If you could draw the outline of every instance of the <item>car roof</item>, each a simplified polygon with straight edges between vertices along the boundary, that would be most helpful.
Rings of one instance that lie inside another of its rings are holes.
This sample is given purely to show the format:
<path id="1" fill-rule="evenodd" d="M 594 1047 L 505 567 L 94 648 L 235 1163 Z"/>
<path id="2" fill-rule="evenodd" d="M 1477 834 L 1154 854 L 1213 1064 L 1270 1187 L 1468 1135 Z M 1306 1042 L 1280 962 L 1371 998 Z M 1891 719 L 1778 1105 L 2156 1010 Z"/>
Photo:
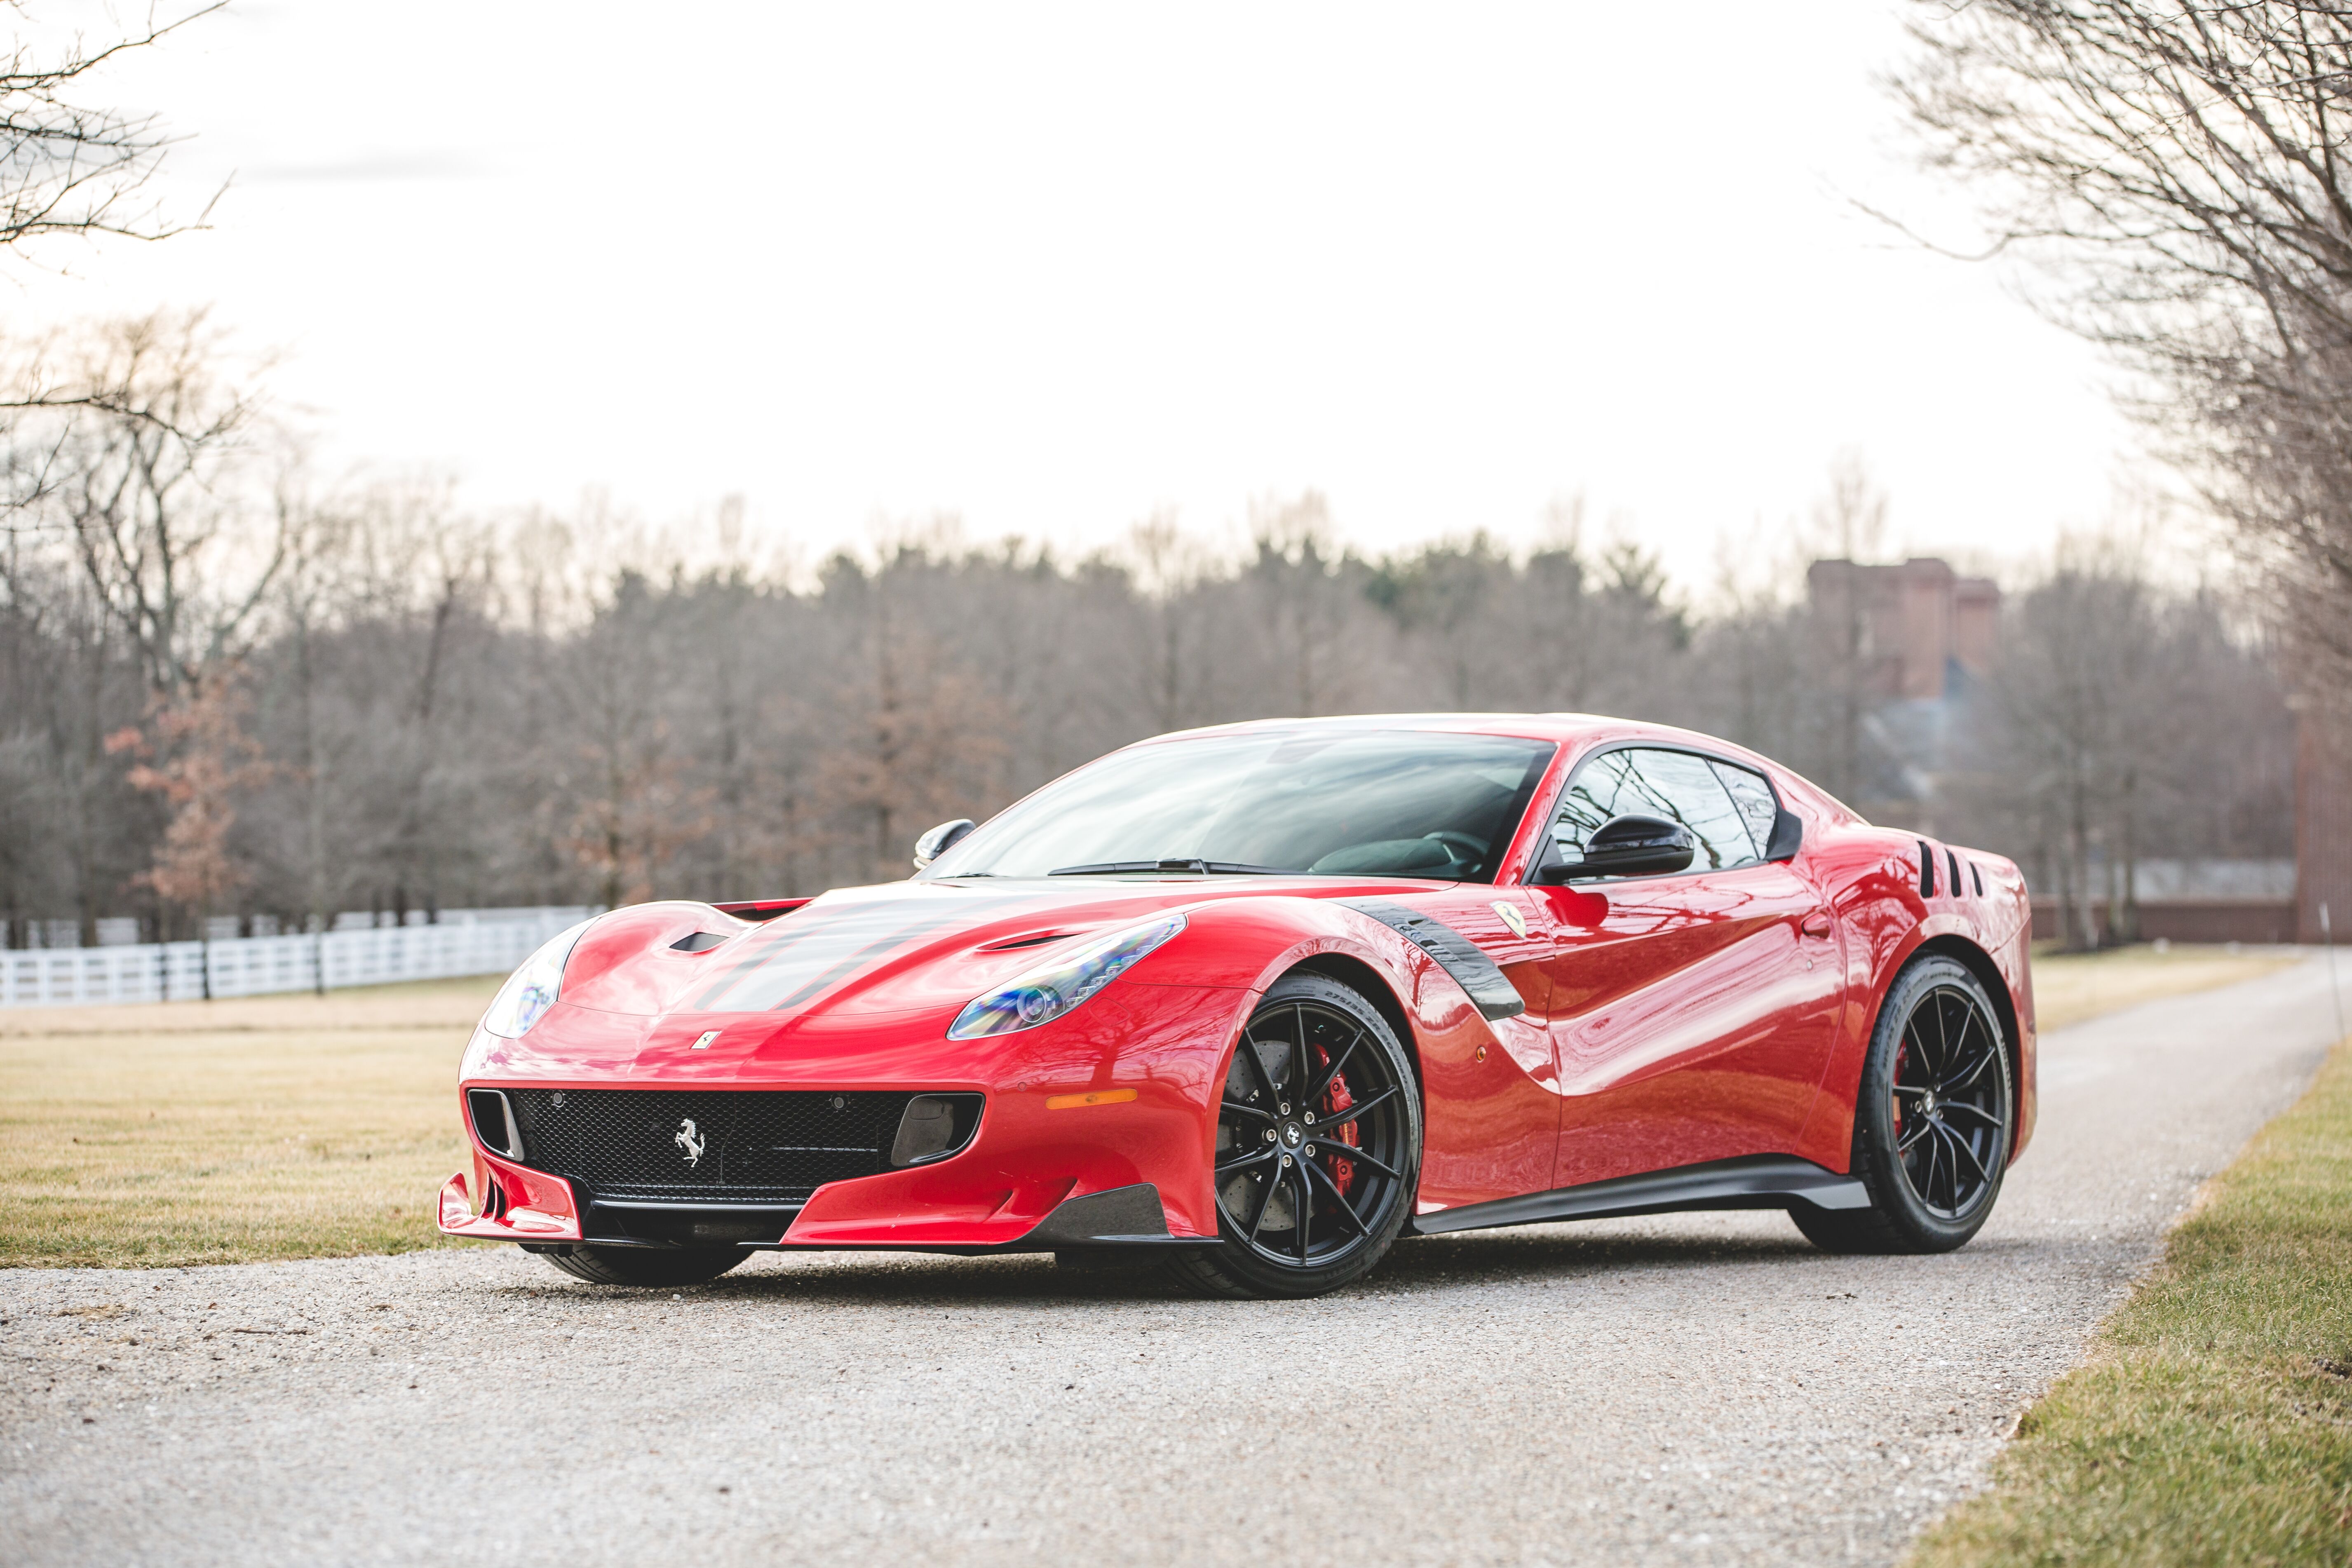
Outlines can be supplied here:
<path id="1" fill-rule="evenodd" d="M 1424 712 L 1261 719 L 1171 732 L 1135 743 L 1144 744 L 1210 735 L 1309 730 L 1393 730 L 1492 735 L 1562 742 L 1620 732 L 1679 738 L 1712 746 L 1725 744 L 1707 737 L 1650 723 L 1598 715 L 1559 712 L 1538 714 L 1514 713 Z"/>

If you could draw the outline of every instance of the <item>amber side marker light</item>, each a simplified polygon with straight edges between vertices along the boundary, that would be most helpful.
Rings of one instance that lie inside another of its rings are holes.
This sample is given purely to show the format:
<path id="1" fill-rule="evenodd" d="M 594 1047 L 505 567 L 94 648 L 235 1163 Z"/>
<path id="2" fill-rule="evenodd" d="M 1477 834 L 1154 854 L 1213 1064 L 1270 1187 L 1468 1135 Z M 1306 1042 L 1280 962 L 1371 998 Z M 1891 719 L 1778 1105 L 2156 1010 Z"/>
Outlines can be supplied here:
<path id="1" fill-rule="evenodd" d="M 1129 1102 L 1137 1100 L 1138 1092 L 1135 1089 L 1119 1089 L 1050 1097 L 1045 1103 L 1048 1110 Z"/>

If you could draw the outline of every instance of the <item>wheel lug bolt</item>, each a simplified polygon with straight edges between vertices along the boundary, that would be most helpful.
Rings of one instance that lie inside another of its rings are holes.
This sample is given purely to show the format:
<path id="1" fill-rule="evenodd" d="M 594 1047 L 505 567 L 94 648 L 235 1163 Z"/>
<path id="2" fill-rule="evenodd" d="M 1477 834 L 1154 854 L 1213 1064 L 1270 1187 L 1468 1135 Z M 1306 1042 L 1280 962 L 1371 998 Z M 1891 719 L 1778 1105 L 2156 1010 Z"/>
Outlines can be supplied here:
<path id="1" fill-rule="evenodd" d="M 1276 1130 L 1270 1128 L 1265 1131 L 1265 1140 L 1270 1142 L 1276 1142 L 1277 1135 Z"/>

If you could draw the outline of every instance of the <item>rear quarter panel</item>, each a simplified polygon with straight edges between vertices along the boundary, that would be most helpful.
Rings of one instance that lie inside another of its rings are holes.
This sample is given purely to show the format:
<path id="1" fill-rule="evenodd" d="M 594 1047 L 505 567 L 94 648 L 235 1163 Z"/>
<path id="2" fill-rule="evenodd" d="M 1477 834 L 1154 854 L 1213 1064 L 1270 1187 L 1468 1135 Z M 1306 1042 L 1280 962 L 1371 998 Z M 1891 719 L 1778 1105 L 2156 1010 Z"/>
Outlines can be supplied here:
<path id="1" fill-rule="evenodd" d="M 1911 833 L 1865 826 L 1849 819 L 1809 822 L 1804 865 L 1836 917 L 1848 989 L 1840 1027 L 1816 1107 L 1798 1152 L 1841 1173 L 1850 1166 L 1854 1107 L 1869 1044 L 1888 989 L 1909 959 L 1929 944 L 1969 956 L 2009 1009 L 2016 1132 L 2011 1148 L 2012 1162 L 2031 1140 L 2037 1107 L 2037 1049 L 2030 969 L 2031 925 L 2024 879 L 2014 863 L 2001 857 L 1948 846 Z M 1934 893 L 1922 892 L 1922 847 L 1937 865 Z M 1963 873 L 1958 886 L 1948 874 L 1955 855 Z"/>

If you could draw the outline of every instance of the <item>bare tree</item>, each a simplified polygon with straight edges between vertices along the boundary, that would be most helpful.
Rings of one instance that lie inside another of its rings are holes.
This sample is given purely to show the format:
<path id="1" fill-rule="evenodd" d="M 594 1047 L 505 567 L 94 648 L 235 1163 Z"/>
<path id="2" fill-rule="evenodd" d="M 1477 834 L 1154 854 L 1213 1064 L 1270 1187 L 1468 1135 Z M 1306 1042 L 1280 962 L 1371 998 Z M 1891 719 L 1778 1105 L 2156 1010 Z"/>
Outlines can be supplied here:
<path id="1" fill-rule="evenodd" d="M 267 500 L 238 488 L 258 420 L 258 395 L 229 371 L 222 337 L 198 310 L 123 321 L 97 328 L 81 344 L 74 384 L 105 391 L 104 405 L 71 410 L 57 459 L 60 474 L 47 505 L 68 535 L 91 587 L 126 633 L 153 692 L 174 700 L 208 668 L 240 652 L 285 556 L 284 517 L 271 519 Z"/>
<path id="2" fill-rule="evenodd" d="M 1824 782 L 1832 794 L 1850 802 L 1864 797 L 1864 721 L 1878 695 L 1872 689 L 1876 650 L 1872 647 L 1870 603 L 1856 572 L 1817 575 L 1821 588 L 1813 606 L 1812 683 L 1827 696 L 1830 731 Z M 1816 559 L 1864 566 L 1882 552 L 1888 500 L 1874 485 L 1858 453 L 1844 453 L 1832 464 L 1827 492 L 1814 504 L 1809 537 Z"/>
<path id="3" fill-rule="evenodd" d="M 145 29 L 96 47 L 78 36 L 49 51 L 20 40 L 0 66 L 0 247 L 15 248 L 39 238 L 61 235 L 110 235 L 143 239 L 162 238 L 201 222 L 173 223 L 157 201 L 144 199 L 148 185 L 172 141 L 156 118 L 73 102 L 101 68 L 126 53 L 147 47 L 226 3 L 223 0 L 159 26 L 151 18 Z M 25 24 L 31 9 L 16 0 L 9 6 Z"/>
<path id="4" fill-rule="evenodd" d="M 2352 122 L 2352 11 L 2311 0 L 1995 0 L 1959 6 L 1937 1 L 1914 22 L 1917 60 L 1894 82 L 1933 166 L 1966 182 L 1980 202 L 1989 236 L 1983 254 L 2024 254 L 2045 268 L 2044 309 L 2108 351 L 2135 376 L 2126 402 L 2163 434 L 2185 469 L 2269 574 L 2312 689 L 2343 706 L 2352 689 L 2352 170 L 2345 139 Z"/>
<path id="5" fill-rule="evenodd" d="M 107 748 L 139 758 L 127 775 L 131 787 L 155 794 L 170 804 L 170 819 L 152 867 L 137 879 L 167 900 L 190 911 L 202 949 L 202 995 L 210 1001 L 209 948 L 210 919 L 224 900 L 247 880 L 249 869 L 235 853 L 230 837 L 239 797 L 264 783 L 273 770 L 258 744 L 244 729 L 247 702 L 233 677 L 226 674 L 156 714 L 154 741 L 134 728 L 108 738 Z"/>

